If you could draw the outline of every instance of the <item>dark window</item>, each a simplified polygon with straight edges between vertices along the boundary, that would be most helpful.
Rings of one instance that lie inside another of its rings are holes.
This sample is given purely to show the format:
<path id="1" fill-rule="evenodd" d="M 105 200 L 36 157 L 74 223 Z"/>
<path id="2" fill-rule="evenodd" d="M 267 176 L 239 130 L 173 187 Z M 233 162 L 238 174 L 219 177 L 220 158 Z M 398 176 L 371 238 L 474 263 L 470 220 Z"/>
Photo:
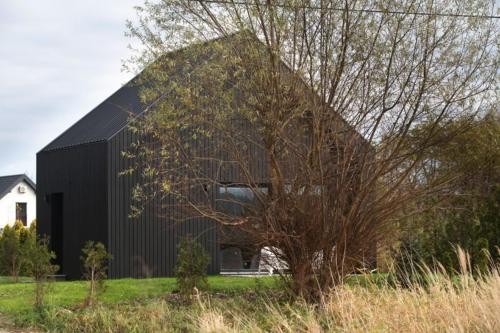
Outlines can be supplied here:
<path id="1" fill-rule="evenodd" d="M 245 214 L 245 210 L 253 206 L 256 202 L 255 193 L 251 188 L 228 185 L 219 187 L 218 192 L 218 209 L 219 209 L 231 215 L 236 216 Z M 265 187 L 260 187 L 256 189 L 264 194 L 268 193 L 268 189 Z"/>
<path id="2" fill-rule="evenodd" d="M 285 193 L 291 193 L 293 189 L 294 192 L 291 194 L 300 195 L 321 195 L 323 191 L 324 192 L 326 193 L 326 187 L 321 185 L 311 185 L 307 187 L 306 186 L 294 187 L 289 184 L 285 184 L 284 187 Z"/>
<path id="3" fill-rule="evenodd" d="M 16 221 L 21 221 L 24 226 L 27 226 L 27 203 L 16 203 Z"/>

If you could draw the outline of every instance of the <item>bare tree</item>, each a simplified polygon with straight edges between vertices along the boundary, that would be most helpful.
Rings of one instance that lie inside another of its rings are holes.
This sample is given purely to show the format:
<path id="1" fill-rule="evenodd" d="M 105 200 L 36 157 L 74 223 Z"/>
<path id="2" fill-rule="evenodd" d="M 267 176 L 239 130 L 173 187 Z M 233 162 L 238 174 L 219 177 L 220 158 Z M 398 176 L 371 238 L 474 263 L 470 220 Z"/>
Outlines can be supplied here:
<path id="1" fill-rule="evenodd" d="M 319 297 L 321 291 L 335 286 L 348 274 L 354 272 L 372 251 L 375 242 L 382 240 L 388 227 L 413 200 L 440 189 L 443 185 L 416 186 L 420 180 L 416 168 L 420 159 L 437 141 L 437 128 L 459 115 L 473 116 L 492 102 L 498 75 L 498 21 L 483 16 L 491 14 L 493 3 L 485 0 L 462 1 L 442 0 L 355 1 L 327 0 L 253 1 L 164 0 L 139 7 L 137 24 L 129 24 L 129 34 L 140 41 L 140 49 L 130 63 L 142 69 L 143 100 L 149 108 L 130 125 L 138 140 L 125 155 L 136 160 L 134 170 L 142 175 L 141 185 L 134 190 L 134 197 L 139 203 L 153 196 L 176 200 L 164 200 L 182 208 L 192 216 L 201 216 L 246 231 L 255 246 L 274 248 L 277 257 L 288 264 L 290 275 L 284 276 L 295 293 L 309 299 Z M 408 142 L 409 132 L 423 121 L 431 124 L 425 134 Z M 228 186 L 244 187 L 248 201 L 232 196 Z M 229 204 L 239 209 L 224 209 Z"/>

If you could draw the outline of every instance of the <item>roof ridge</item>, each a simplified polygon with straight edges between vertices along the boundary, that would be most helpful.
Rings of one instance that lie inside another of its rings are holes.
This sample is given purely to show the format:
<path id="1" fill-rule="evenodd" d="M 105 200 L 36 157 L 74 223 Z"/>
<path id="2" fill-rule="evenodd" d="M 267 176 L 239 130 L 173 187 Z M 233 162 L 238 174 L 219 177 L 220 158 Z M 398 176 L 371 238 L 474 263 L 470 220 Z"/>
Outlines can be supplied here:
<path id="1" fill-rule="evenodd" d="M 21 181 L 25 181 L 32 189 L 36 191 L 36 184 L 24 173 L 22 174 L 10 175 L 4 176 L 0 176 L 0 179 L 11 178 L 12 178 L 12 181 L 11 181 L 5 185 L 5 183 L 3 189 L 0 188 L 0 199 L 2 198 L 8 193 Z"/>
<path id="2" fill-rule="evenodd" d="M 95 122 L 97 118 L 96 112 L 100 114 L 108 112 L 113 113 L 106 108 L 120 108 L 126 111 L 124 105 L 120 105 L 123 101 L 123 96 L 118 95 L 125 89 L 138 89 L 137 81 L 139 81 L 142 74 L 149 65 L 146 65 L 142 70 L 136 73 L 134 77 L 122 85 L 95 107 L 85 114 L 36 153 L 46 152 L 77 146 L 81 144 L 109 141 L 125 128 L 126 128 L 129 122 L 128 116 L 124 121 L 119 121 L 114 124 L 104 124 Z M 159 58 L 179 54 L 191 48 L 203 47 L 211 43 L 215 43 L 222 40 L 231 38 L 243 32 L 237 31 L 223 36 L 207 40 L 200 40 L 166 52 L 151 62 L 151 64 L 158 60 Z M 93 136 L 91 135 L 84 138 L 81 135 L 82 129 L 78 126 L 82 126 L 82 121 L 86 121 L 96 127 L 100 125 L 111 125 L 104 129 L 100 127 L 101 132 Z M 136 105 L 133 109 L 133 115 L 138 116 L 142 114 L 148 109 L 148 105 Z M 118 99 L 117 104 L 109 100 L 114 98 Z M 137 103 L 140 103 L 140 97 L 136 96 Z M 125 98 L 126 103 L 131 102 Z M 107 119 L 113 121 L 113 118 Z"/>
<path id="3" fill-rule="evenodd" d="M 0 176 L 0 178 L 15 177 L 24 176 L 28 176 L 24 173 L 20 173 L 22 174 L 13 174 Z"/>
<path id="4" fill-rule="evenodd" d="M 86 113 L 81 117 L 65 130 L 52 140 L 50 142 L 37 152 L 38 153 L 48 150 L 47 151 L 58 149 L 57 148 L 53 149 L 46 149 L 50 146 L 64 135 L 70 131 L 77 126 L 80 122 L 91 114 L 95 111 L 101 106 L 105 103 L 109 101 L 108 100 L 122 89 L 128 86 L 132 81 L 136 79 L 139 74 L 138 74 L 124 84 L 122 85 L 118 88 L 106 98 L 89 111 Z M 65 147 L 61 147 L 59 148 L 63 148 Z"/>

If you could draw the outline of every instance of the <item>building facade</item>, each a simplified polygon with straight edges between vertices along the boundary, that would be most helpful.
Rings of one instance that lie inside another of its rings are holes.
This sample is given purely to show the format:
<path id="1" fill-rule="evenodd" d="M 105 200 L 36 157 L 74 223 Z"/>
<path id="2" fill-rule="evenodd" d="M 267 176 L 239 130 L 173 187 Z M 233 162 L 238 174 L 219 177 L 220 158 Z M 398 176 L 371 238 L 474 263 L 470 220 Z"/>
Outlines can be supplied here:
<path id="1" fill-rule="evenodd" d="M 71 279 L 81 278 L 80 258 L 82 246 L 89 240 L 103 242 L 114 259 L 110 262 L 108 274 L 110 278 L 173 276 L 177 257 L 177 246 L 181 237 L 188 234 L 196 238 L 210 256 L 209 274 L 218 274 L 222 268 L 237 269 L 255 268 L 259 261 L 258 256 L 260 249 L 245 249 L 237 243 L 242 238 L 238 234 L 233 238 L 213 221 L 205 217 L 179 216 L 186 213 L 177 210 L 173 197 L 156 198 L 147 203 L 140 217 L 131 218 L 131 202 L 133 189 L 141 181 L 137 172 L 124 175 L 122 171 L 129 170 L 132 162 L 123 155 L 137 138 L 128 126 L 130 118 L 139 116 L 149 108 L 141 103 L 140 95 L 142 80 L 140 75 L 129 82 L 40 151 L 37 155 L 38 194 L 37 199 L 38 233 L 50 236 L 51 246 L 57 257 L 56 262 L 61 268 L 60 273 Z M 241 181 L 239 173 L 230 169 L 217 175 L 219 184 L 227 184 L 223 187 L 210 189 L 211 207 L 216 206 L 216 199 L 227 195 L 242 201 L 252 200 L 251 195 L 244 187 L 238 187 Z M 171 56 L 175 63 L 174 70 L 168 80 L 182 80 L 197 63 L 180 51 Z M 253 155 L 251 168 L 266 191 L 269 177 L 264 152 L 256 150 Z M 211 144 L 206 138 L 201 144 L 210 150 Z M 176 98 L 174 95 L 161 98 Z M 196 47 L 206 47 L 202 44 Z"/>
<path id="2" fill-rule="evenodd" d="M 4 176 L 0 177 L 0 230 L 4 228 L 7 225 L 12 225 L 17 221 L 21 221 L 26 226 L 30 226 L 33 221 L 36 220 L 36 187 L 34 182 L 30 178 L 23 174 L 18 175 Z"/>

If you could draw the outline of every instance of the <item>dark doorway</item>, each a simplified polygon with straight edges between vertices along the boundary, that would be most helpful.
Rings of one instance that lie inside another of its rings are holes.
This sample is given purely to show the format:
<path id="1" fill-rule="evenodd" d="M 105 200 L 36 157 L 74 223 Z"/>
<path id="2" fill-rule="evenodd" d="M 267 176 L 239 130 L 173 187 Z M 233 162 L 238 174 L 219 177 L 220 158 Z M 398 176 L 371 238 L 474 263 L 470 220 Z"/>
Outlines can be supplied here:
<path id="1" fill-rule="evenodd" d="M 21 221 L 24 226 L 27 226 L 27 203 L 16 202 L 16 221 Z"/>
<path id="2" fill-rule="evenodd" d="M 241 249 L 240 249 L 236 247 L 227 247 L 229 248 L 222 249 L 221 252 L 221 269 L 224 270 L 239 270 L 243 269 L 243 265 Z"/>
<path id="3" fill-rule="evenodd" d="M 63 270 L 63 193 L 54 193 L 50 195 L 51 217 L 51 225 L 50 242 L 52 250 L 55 252 L 56 256 L 54 263 L 59 266 L 59 271 L 62 272 Z"/>

